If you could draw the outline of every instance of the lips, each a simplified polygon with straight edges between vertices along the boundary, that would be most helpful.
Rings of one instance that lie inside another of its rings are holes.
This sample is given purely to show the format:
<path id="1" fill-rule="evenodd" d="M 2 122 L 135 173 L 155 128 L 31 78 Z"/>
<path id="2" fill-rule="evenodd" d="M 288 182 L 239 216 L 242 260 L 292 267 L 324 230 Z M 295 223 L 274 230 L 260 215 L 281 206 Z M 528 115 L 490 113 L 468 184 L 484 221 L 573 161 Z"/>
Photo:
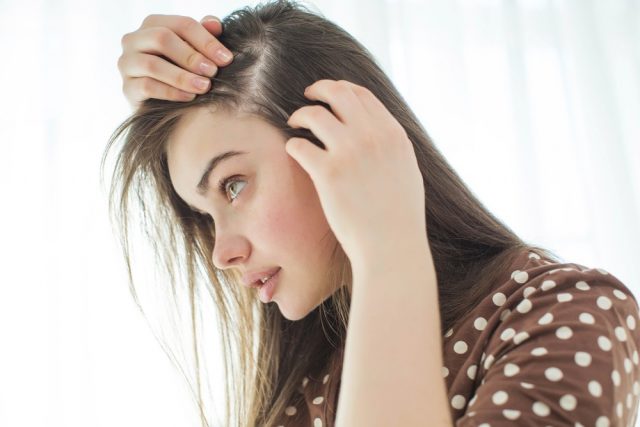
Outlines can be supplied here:
<path id="1" fill-rule="evenodd" d="M 278 271 L 281 267 L 276 267 L 265 270 L 263 270 L 251 273 L 248 273 L 243 276 L 243 284 L 248 287 L 257 287 L 262 286 L 261 278 L 262 279 L 266 277 L 270 277 Z"/>
<path id="2" fill-rule="evenodd" d="M 275 274 L 268 279 L 264 284 L 260 286 L 258 293 L 259 298 L 262 303 L 266 304 L 272 301 L 273 296 L 280 277 L 280 269 Z"/>

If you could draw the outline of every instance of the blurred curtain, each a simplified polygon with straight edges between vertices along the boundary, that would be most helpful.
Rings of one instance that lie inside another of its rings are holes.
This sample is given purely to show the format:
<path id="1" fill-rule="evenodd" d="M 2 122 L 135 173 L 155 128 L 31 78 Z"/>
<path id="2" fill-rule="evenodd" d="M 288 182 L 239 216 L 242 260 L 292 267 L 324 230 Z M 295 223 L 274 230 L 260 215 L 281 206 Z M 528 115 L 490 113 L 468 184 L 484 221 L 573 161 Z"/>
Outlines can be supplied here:
<path id="1" fill-rule="evenodd" d="M 123 261 L 108 222 L 105 190 L 99 185 L 99 160 L 110 132 L 129 114 L 116 64 L 122 35 L 137 29 L 145 16 L 154 13 L 187 15 L 198 19 L 207 14 L 222 16 L 248 3 L 235 1 L 47 0 L 0 0 L 0 80 L 3 86 L 0 108 L 0 266 L 0 426 L 83 426 L 196 425 L 197 417 L 183 383 L 150 335 L 129 296 Z M 480 199 L 526 241 L 551 248 L 567 261 L 607 269 L 640 296 L 640 86 L 640 6 L 637 0 L 399 0 L 317 1 L 309 4 L 358 38 L 377 58 L 449 161 Z"/>

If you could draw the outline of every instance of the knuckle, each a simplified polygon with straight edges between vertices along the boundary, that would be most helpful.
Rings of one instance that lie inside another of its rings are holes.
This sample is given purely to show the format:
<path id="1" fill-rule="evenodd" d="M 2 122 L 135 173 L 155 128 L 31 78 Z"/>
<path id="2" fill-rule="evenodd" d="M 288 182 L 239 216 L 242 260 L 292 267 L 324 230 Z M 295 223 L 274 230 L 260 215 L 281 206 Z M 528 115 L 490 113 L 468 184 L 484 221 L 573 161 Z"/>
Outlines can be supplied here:
<path id="1" fill-rule="evenodd" d="M 187 16 L 181 16 L 178 21 L 177 25 L 180 30 L 184 32 L 188 32 L 193 29 L 196 25 L 201 25 L 196 20 L 191 17 Z"/>
<path id="2" fill-rule="evenodd" d="M 340 83 L 344 81 L 339 81 L 335 83 L 337 84 L 328 85 L 327 90 L 328 95 L 331 97 L 335 97 L 341 93 L 343 93 L 346 88 L 347 90 L 347 87 L 342 83 Z"/>
<path id="3" fill-rule="evenodd" d="M 153 90 L 152 83 L 151 79 L 146 77 L 142 77 L 139 82 L 138 91 L 145 98 L 150 98 L 152 94 Z"/>
<path id="4" fill-rule="evenodd" d="M 128 41 L 130 37 L 131 33 L 125 33 L 121 38 L 121 46 L 124 50 L 124 48 L 128 43 Z"/>
<path id="5" fill-rule="evenodd" d="M 167 87 L 165 91 L 166 92 L 166 96 L 168 99 L 177 100 L 181 99 L 184 92 L 174 87 Z"/>
<path id="6" fill-rule="evenodd" d="M 177 77 L 177 83 L 178 87 L 182 87 L 185 88 L 190 87 L 189 81 L 191 77 L 191 75 L 185 72 L 180 72 Z"/>
<path id="7" fill-rule="evenodd" d="M 142 26 L 143 27 L 151 25 L 152 22 L 156 19 L 157 15 L 155 14 L 152 14 L 148 15 L 143 19 Z"/>
<path id="8" fill-rule="evenodd" d="M 120 73 L 122 74 L 123 72 L 124 59 L 124 55 L 120 55 L 117 61 L 117 67 Z"/>
<path id="9" fill-rule="evenodd" d="M 366 98 L 370 98 L 374 96 L 372 92 L 367 88 L 363 86 L 353 84 L 352 89 L 356 94 L 360 95 Z"/>
<path id="10" fill-rule="evenodd" d="M 136 92 L 137 92 L 145 98 L 149 96 L 149 79 L 146 77 L 141 77 L 136 80 L 135 85 Z"/>
<path id="11" fill-rule="evenodd" d="M 187 66 L 193 69 L 197 68 L 197 64 L 201 61 L 201 55 L 197 52 L 193 50 L 192 51 L 188 56 L 187 55 L 186 62 Z"/>
<path id="12" fill-rule="evenodd" d="M 319 119 L 324 116 L 325 112 L 325 107 L 318 105 L 314 105 L 309 107 L 309 109 L 308 113 L 311 118 L 315 119 Z"/>
<path id="13" fill-rule="evenodd" d="M 359 94 L 363 93 L 362 89 L 364 89 L 363 87 L 353 83 L 351 83 L 350 86 L 350 88 L 354 93 Z"/>
<path id="14" fill-rule="evenodd" d="M 339 80 L 336 82 L 336 86 L 340 88 L 342 90 L 344 90 L 352 88 L 353 84 L 346 80 Z"/>
<path id="15" fill-rule="evenodd" d="M 320 105 L 307 105 L 298 109 L 292 113 L 289 117 L 288 122 L 291 123 L 297 122 L 301 119 L 307 119 L 316 120 L 322 117 L 326 114 L 326 108 Z"/>
<path id="16" fill-rule="evenodd" d="M 159 27 L 154 32 L 152 38 L 152 42 L 155 48 L 160 48 L 166 46 L 169 42 L 172 36 L 172 31 L 165 27 Z"/>
<path id="17" fill-rule="evenodd" d="M 140 63 L 141 68 L 147 72 L 152 75 L 157 71 L 156 60 L 155 62 L 155 57 L 151 55 L 143 55 L 141 59 L 141 65 Z"/>

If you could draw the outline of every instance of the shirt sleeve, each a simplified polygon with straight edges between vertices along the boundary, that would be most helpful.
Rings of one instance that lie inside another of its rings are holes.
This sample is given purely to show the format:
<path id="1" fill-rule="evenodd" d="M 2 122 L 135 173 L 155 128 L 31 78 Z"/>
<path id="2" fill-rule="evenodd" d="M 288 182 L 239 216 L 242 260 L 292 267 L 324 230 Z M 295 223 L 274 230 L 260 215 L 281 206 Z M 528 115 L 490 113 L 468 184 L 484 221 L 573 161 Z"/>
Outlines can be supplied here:
<path id="1" fill-rule="evenodd" d="M 455 427 L 546 426 L 625 426 L 634 427 L 637 414 L 640 370 L 638 357 L 639 330 L 637 326 L 639 310 L 635 297 L 616 277 L 601 269 L 582 269 L 576 268 L 562 268 L 545 272 L 525 281 L 521 289 L 512 295 L 511 310 L 488 339 L 478 370 L 479 384 L 462 417 L 456 420 Z"/>

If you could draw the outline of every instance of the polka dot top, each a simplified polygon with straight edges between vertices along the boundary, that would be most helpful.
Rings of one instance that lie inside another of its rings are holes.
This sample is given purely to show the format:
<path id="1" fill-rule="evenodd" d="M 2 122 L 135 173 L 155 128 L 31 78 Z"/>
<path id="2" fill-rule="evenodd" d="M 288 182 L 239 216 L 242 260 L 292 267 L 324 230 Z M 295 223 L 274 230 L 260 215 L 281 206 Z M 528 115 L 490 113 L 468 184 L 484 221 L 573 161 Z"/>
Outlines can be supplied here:
<path id="1" fill-rule="evenodd" d="M 274 426 L 279 427 L 333 427 L 335 419 L 340 387 L 343 353 L 343 349 L 334 353 L 328 366 L 320 375 L 314 375 L 310 373 L 304 377 L 298 388 L 297 400 L 289 405 Z"/>
<path id="2" fill-rule="evenodd" d="M 525 251 L 516 259 L 504 281 L 498 284 L 475 308 L 444 334 L 442 374 L 446 383 L 450 408 L 455 427 L 550 426 L 586 427 L 635 426 L 640 390 L 640 369 L 639 365 L 640 329 L 637 325 L 640 309 L 632 292 L 613 275 L 600 268 L 590 268 L 574 263 L 554 263 L 533 252 Z M 333 426 L 339 393 L 341 354 L 320 377 L 306 377 L 301 386 L 301 397 L 285 410 L 276 426 L 292 427 Z"/>

